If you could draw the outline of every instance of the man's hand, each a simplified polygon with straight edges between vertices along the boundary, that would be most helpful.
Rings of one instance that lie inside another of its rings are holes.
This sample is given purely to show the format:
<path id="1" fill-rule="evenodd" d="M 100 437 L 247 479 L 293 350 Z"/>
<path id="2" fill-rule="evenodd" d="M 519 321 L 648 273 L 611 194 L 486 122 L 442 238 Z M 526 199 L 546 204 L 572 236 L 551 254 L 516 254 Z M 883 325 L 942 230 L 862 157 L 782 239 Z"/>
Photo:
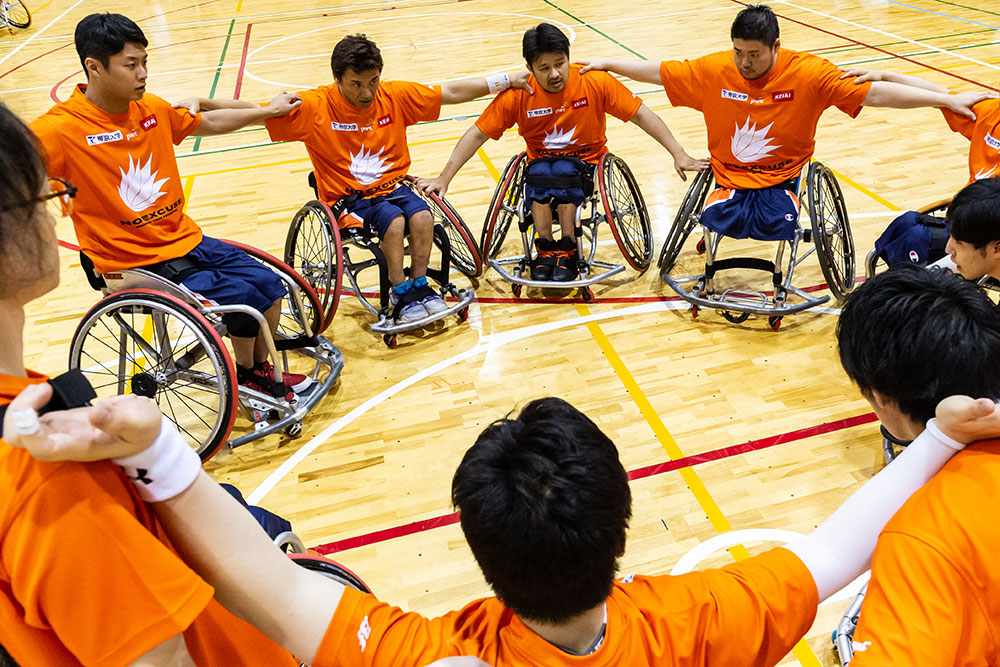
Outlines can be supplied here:
<path id="1" fill-rule="evenodd" d="M 30 421 L 36 410 L 47 404 L 53 394 L 51 385 L 44 383 L 27 387 L 8 406 L 3 425 L 4 442 L 12 446 L 28 450 L 35 459 L 46 461 L 72 460 L 77 461 L 90 461 L 129 456 L 142 452 L 153 443 L 160 431 L 162 416 L 157 405 L 149 399 L 131 394 L 105 399 L 94 406 L 50 412 L 38 417 L 38 431 L 27 436 L 17 431 L 18 418 Z"/>
<path id="2" fill-rule="evenodd" d="M 574 64 L 584 65 L 580 71 L 580 75 L 592 70 L 597 70 L 606 71 L 608 68 L 605 60 L 579 60 Z"/>
<path id="3" fill-rule="evenodd" d="M 675 170 L 684 182 L 687 178 L 685 172 L 690 171 L 700 172 L 710 168 L 710 160 L 706 158 L 699 159 L 695 159 L 685 153 L 683 155 L 675 159 L 674 164 Z"/>
<path id="4" fill-rule="evenodd" d="M 301 104 L 301 97 L 296 94 L 290 94 L 283 91 L 270 100 L 268 107 L 273 117 L 283 116 L 298 108 Z"/>
<path id="5" fill-rule="evenodd" d="M 976 104 L 987 99 L 994 99 L 998 97 L 998 93 L 991 91 L 972 92 L 947 95 L 949 101 L 948 108 L 954 112 L 973 120 L 977 119 L 971 108 Z"/>
<path id="6" fill-rule="evenodd" d="M 961 443 L 969 443 L 979 440 L 1000 437 L 1000 409 L 992 400 L 984 398 L 974 399 L 967 396 L 951 396 L 942 400 L 936 407 L 935 416 L 937 427 L 946 435 Z"/>
<path id="7" fill-rule="evenodd" d="M 846 69 L 839 79 L 845 79 L 851 77 L 855 77 L 854 84 L 860 84 L 871 81 L 877 81 L 890 80 L 884 76 L 888 73 L 884 70 Z"/>
<path id="8" fill-rule="evenodd" d="M 520 71 L 510 76 L 510 88 L 518 88 L 526 90 L 529 94 L 533 94 L 533 90 L 529 83 L 530 73 L 526 70 L 520 70 Z"/>
<path id="9" fill-rule="evenodd" d="M 432 178 L 414 177 L 414 184 L 421 193 L 426 194 L 433 192 L 443 197 L 447 191 L 449 183 L 440 177 Z"/>
<path id="10" fill-rule="evenodd" d="M 192 116 L 197 115 L 200 111 L 200 99 L 196 97 L 186 98 L 178 101 L 172 104 L 172 107 L 180 109 L 182 108 L 187 109 Z"/>
<path id="11" fill-rule="evenodd" d="M 491 667 L 487 663 L 475 657 L 451 657 L 438 660 L 426 667 Z"/>

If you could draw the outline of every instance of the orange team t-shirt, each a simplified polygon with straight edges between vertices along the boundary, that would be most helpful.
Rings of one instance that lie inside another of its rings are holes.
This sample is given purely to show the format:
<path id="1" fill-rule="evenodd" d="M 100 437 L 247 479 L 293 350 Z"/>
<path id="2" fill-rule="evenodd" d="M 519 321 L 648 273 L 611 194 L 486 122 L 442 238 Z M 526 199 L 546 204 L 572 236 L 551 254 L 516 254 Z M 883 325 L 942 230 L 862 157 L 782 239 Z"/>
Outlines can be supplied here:
<path id="1" fill-rule="evenodd" d="M 379 602 L 375 597 L 350 589 L 344 593 L 314 661 L 312 667 L 418 667 L 445 656 L 475 655 L 495 667 L 515 667 L 569 665 L 588 667 L 656 665 L 660 667 L 679 667 L 737 665 L 751 667 L 775 665 L 811 627 L 818 603 L 816 585 L 805 565 L 787 549 L 776 549 L 722 568 L 676 576 L 628 577 L 616 583 L 606 603 L 607 621 L 605 638 L 597 650 L 586 656 L 571 656 L 535 634 L 496 598 L 481 599 L 439 618 L 429 619 Z"/>
<path id="2" fill-rule="evenodd" d="M 1000 176 L 998 169 L 1000 165 L 1000 100 L 993 99 L 980 102 L 972 108 L 977 118 L 972 120 L 945 108 L 942 111 L 950 128 L 966 137 L 971 143 L 969 154 L 970 183 L 979 179 Z"/>
<path id="3" fill-rule="evenodd" d="M 717 183 L 722 187 L 733 189 L 753 189 L 774 186 L 797 176 L 813 154 L 815 147 L 815 132 L 820 116 L 831 105 L 852 117 L 858 116 L 871 84 L 856 85 L 851 78 L 840 80 L 842 71 L 828 61 L 813 55 L 780 48 L 774 69 L 767 76 L 751 81 L 744 79 L 735 65 L 731 51 L 720 52 L 692 60 L 662 62 L 660 66 L 661 80 L 672 105 L 692 108 L 702 112 L 705 118 L 711 162 Z"/>
<path id="4" fill-rule="evenodd" d="M 917 665 L 924 667 L 992 667 L 1000 664 L 1000 570 L 997 566 L 1000 538 L 995 511 L 1000 475 L 1000 439 L 973 443 L 955 456 L 896 513 L 881 532 L 873 557 L 872 574 L 854 639 L 859 645 L 850 666 Z"/>
<path id="5" fill-rule="evenodd" d="M 290 655 L 240 619 L 235 618 L 212 599 L 213 589 L 179 559 L 168 543 L 160 525 L 119 468 L 111 463 L 36 462 L 26 451 L 10 447 L 0 440 L 0 643 L 20 665 L 54 667 L 85 665 L 115 667 L 128 664 L 154 647 L 182 632 L 191 656 L 199 666 L 257 665 L 261 667 L 299 665 Z M 44 382 L 44 377 L 30 372 L 28 378 L 0 375 L 0 404 L 6 404 L 29 384 Z"/>
<path id="6" fill-rule="evenodd" d="M 127 113 L 107 114 L 84 96 L 85 85 L 79 85 L 65 102 L 57 104 L 30 125 L 46 150 L 49 175 L 67 180 L 78 187 L 72 217 L 80 248 L 92 259 L 98 271 L 105 272 L 147 265 L 179 257 L 191 251 L 202 239 L 201 229 L 184 211 L 184 196 L 173 146 L 179 143 L 199 126 L 202 118 L 171 107 L 166 101 L 147 92 L 140 101 L 131 101 Z"/>
<path id="7" fill-rule="evenodd" d="M 595 163 L 606 147 L 606 112 L 627 123 L 634 116 L 643 102 L 608 72 L 593 71 L 580 75 L 578 65 L 571 65 L 566 85 L 560 93 L 550 94 L 543 90 L 533 76 L 529 79 L 534 95 L 522 89 L 510 89 L 501 93 L 490 103 L 476 122 L 476 126 L 491 139 L 498 140 L 505 130 L 517 124 L 519 133 L 525 140 L 529 159 L 553 156 L 565 156 L 576 157 L 588 163 Z"/>
<path id="8" fill-rule="evenodd" d="M 311 159 L 317 180 L 320 199 L 331 204 L 345 196 L 358 193 L 365 198 L 387 194 L 406 176 L 411 162 L 407 142 L 406 127 L 421 121 L 436 120 L 440 114 L 442 92 L 440 87 L 402 81 L 384 81 L 379 86 L 373 103 L 367 110 L 354 106 L 344 100 L 336 83 L 299 93 L 302 99 L 301 106 L 285 116 L 266 119 L 266 126 L 272 141 L 302 141 Z"/>

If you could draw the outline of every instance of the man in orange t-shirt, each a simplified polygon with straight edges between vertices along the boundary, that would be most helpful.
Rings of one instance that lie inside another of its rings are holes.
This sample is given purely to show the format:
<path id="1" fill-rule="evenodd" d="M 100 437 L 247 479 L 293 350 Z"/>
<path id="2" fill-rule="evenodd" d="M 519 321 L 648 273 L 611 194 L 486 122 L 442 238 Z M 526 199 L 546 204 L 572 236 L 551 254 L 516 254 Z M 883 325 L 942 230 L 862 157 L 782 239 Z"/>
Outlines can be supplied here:
<path id="1" fill-rule="evenodd" d="M 768 240 L 791 240 L 797 226 L 799 203 L 797 198 L 798 178 L 814 152 L 816 127 L 823 112 L 832 105 L 854 118 L 864 106 L 907 108 L 927 106 L 947 108 L 960 115 L 975 118 L 969 107 L 987 97 L 988 93 L 945 94 L 886 82 L 855 84 L 841 79 L 842 72 L 830 62 L 810 54 L 780 48 L 778 20 L 769 6 L 752 4 L 739 12 L 731 27 L 732 52 L 719 52 L 693 60 L 654 62 L 594 61 L 587 68 L 607 69 L 643 82 L 662 84 L 673 105 L 693 108 L 703 113 L 708 131 L 708 143 L 717 189 L 709 195 L 700 223 L 729 237 Z"/>
<path id="2" fill-rule="evenodd" d="M 514 90 L 498 95 L 457 144 L 439 176 L 434 179 L 417 179 L 421 189 L 444 194 L 458 171 L 488 139 L 499 140 L 504 131 L 516 124 L 527 145 L 527 200 L 531 206 L 531 218 L 534 226 L 536 255 L 531 264 L 532 280 L 571 281 L 578 276 L 578 244 L 575 236 L 576 210 L 584 200 L 585 181 L 593 179 L 594 167 L 606 151 L 606 114 L 635 123 L 667 149 L 674 158 L 676 170 L 683 180 L 685 171 L 697 171 L 707 167 L 707 161 L 691 159 L 674 138 L 662 120 L 616 79 L 602 72 L 581 75 L 580 68 L 569 64 L 569 40 L 559 29 L 549 23 L 542 23 L 524 33 L 522 50 L 534 92 Z M 562 236 L 557 242 L 553 236 L 552 204 L 556 205 Z"/>
<path id="3" fill-rule="evenodd" d="M 993 511 L 1000 477 L 1000 440 L 985 440 L 969 445 L 906 502 L 885 526 L 875 549 L 870 580 L 854 638 L 853 667 L 896 665 L 986 667 L 1000 664 L 1000 573 L 996 566 L 1000 537 Z M 977 286 L 946 271 L 930 271 L 905 263 L 863 283 L 845 305 L 838 324 L 839 353 L 846 372 L 870 401 L 885 429 L 905 441 L 919 436 L 940 397 L 956 393 L 1000 399 L 1000 320 L 991 301 Z M 993 230 L 1000 228 L 1000 179 L 974 181 L 956 197 L 951 211 L 965 222 L 966 216 L 991 215 Z"/>
<path id="4" fill-rule="evenodd" d="M 226 133 L 276 114 L 286 113 L 298 105 L 294 96 L 281 95 L 266 109 L 220 110 L 194 116 L 175 109 L 158 97 L 145 93 L 147 40 L 135 22 L 116 14 L 91 14 L 77 25 L 75 42 L 89 84 L 76 86 L 69 99 L 54 106 L 30 125 L 45 149 L 49 175 L 66 179 L 79 187 L 72 217 L 80 247 L 101 274 L 138 266 L 155 272 L 216 303 L 249 305 L 263 314 L 273 334 L 280 316 L 280 302 L 287 290 L 275 273 L 232 246 L 208 237 L 184 211 L 184 196 L 173 147 L 191 134 L 202 136 Z M 288 399 L 312 384 L 306 376 L 288 373 L 277 383 L 257 321 L 247 314 L 223 314 L 232 341 L 240 384 Z"/>

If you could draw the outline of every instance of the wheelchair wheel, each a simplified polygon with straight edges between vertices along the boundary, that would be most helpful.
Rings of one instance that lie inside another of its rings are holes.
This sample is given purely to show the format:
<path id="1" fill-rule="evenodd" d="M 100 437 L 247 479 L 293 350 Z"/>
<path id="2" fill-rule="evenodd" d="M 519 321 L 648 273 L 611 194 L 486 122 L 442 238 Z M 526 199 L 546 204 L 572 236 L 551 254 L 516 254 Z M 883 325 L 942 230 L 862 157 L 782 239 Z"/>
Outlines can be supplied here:
<path id="1" fill-rule="evenodd" d="M 698 224 L 699 217 L 705 202 L 714 185 L 714 174 L 711 169 L 707 169 L 697 174 L 682 201 L 660 253 L 658 261 L 658 270 L 662 274 L 668 273 L 673 267 L 687 239 Z"/>
<path id="2" fill-rule="evenodd" d="M 946 212 L 952 201 L 952 197 L 946 199 L 940 200 L 919 209 L 918 212 L 923 214 L 936 216 L 942 218 L 946 217 Z"/>
<path id="3" fill-rule="evenodd" d="M 621 252 L 630 265 L 638 271 L 643 272 L 650 265 L 653 253 L 651 225 L 645 203 L 634 176 L 625 162 L 620 158 L 608 153 L 599 164 L 597 177 L 601 199 L 611 230 Z"/>
<path id="4" fill-rule="evenodd" d="M 833 295 L 837 300 L 841 300 L 854 289 L 856 272 L 854 244 L 845 203 L 839 184 L 831 171 L 821 163 L 813 162 L 809 168 L 808 198 L 813 240 L 816 246 L 822 272 Z"/>
<path id="5" fill-rule="evenodd" d="M 326 323 L 324 310 L 316 291 L 301 276 L 285 263 L 269 254 L 254 247 L 232 240 L 222 239 L 227 243 L 242 250 L 281 275 L 290 277 L 298 288 L 304 312 L 300 312 L 291 296 L 286 297 L 283 302 L 282 314 L 278 327 L 279 332 L 290 338 L 304 333 L 304 322 L 308 320 L 314 336 L 321 334 Z"/>
<path id="6" fill-rule="evenodd" d="M 370 594 L 371 590 L 357 575 L 345 567 L 336 562 L 319 555 L 308 553 L 291 553 L 287 556 L 301 567 L 319 573 L 348 587 Z"/>
<path id="7" fill-rule="evenodd" d="M 99 399 L 133 392 L 156 401 L 163 413 L 195 447 L 203 461 L 214 455 L 229 436 L 237 413 L 236 371 L 228 351 L 215 328 L 201 313 L 179 299 L 155 291 L 136 289 L 111 294 L 92 307 L 79 324 L 71 344 L 69 367 L 80 369 L 92 384 Z"/>
<path id="8" fill-rule="evenodd" d="M 403 183 L 408 186 L 430 206 L 433 222 L 442 225 L 447 233 L 450 243 L 450 252 L 449 257 L 452 264 L 468 277 L 477 279 L 483 272 L 483 263 L 479 248 L 463 219 L 447 200 L 434 193 L 427 195 L 422 193 L 414 187 L 412 179 L 408 176 Z M 435 236 L 435 244 L 441 249 Z"/>
<path id="9" fill-rule="evenodd" d="M 511 223 L 517 219 L 523 193 L 523 184 L 527 162 L 526 153 L 522 152 L 510 159 L 506 166 L 495 191 L 485 220 L 480 247 L 482 251 L 484 264 L 490 258 L 497 258 Z"/>
<path id="10" fill-rule="evenodd" d="M 31 16 L 30 12 L 24 3 L 20 0 L 0 0 L 0 2 L 4 2 L 5 6 L 6 16 L 7 23 L 13 27 L 21 29 L 29 28 L 31 21 Z"/>
<path id="11" fill-rule="evenodd" d="M 343 278 L 343 253 L 339 229 L 329 207 L 321 201 L 315 200 L 309 202 L 296 213 L 291 223 L 286 240 L 283 261 L 302 277 L 318 296 L 324 315 L 323 325 L 317 329 L 322 332 L 329 326 L 338 306 Z"/>

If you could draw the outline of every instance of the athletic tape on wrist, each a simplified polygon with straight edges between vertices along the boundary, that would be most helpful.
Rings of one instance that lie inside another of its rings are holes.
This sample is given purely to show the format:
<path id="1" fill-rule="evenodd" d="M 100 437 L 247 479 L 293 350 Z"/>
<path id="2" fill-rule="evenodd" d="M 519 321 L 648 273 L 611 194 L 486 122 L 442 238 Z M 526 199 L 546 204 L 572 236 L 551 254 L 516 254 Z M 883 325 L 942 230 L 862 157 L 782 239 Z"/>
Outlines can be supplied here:
<path id="1" fill-rule="evenodd" d="M 114 463 L 118 464 L 133 483 L 142 499 L 147 502 L 159 502 L 174 497 L 186 489 L 193 483 L 201 469 L 201 461 L 198 455 L 184 440 L 170 421 L 163 417 L 159 434 L 152 444 L 145 450 L 133 456 L 113 459 Z"/>
<path id="2" fill-rule="evenodd" d="M 963 449 L 967 443 L 962 443 L 952 438 L 941 431 L 936 424 L 936 418 L 931 418 L 926 424 L 926 430 L 933 438 L 941 444 L 955 451 L 959 451 Z"/>
<path id="3" fill-rule="evenodd" d="M 508 75 L 504 73 L 486 76 L 486 80 L 490 93 L 498 93 L 510 88 L 510 79 Z"/>

